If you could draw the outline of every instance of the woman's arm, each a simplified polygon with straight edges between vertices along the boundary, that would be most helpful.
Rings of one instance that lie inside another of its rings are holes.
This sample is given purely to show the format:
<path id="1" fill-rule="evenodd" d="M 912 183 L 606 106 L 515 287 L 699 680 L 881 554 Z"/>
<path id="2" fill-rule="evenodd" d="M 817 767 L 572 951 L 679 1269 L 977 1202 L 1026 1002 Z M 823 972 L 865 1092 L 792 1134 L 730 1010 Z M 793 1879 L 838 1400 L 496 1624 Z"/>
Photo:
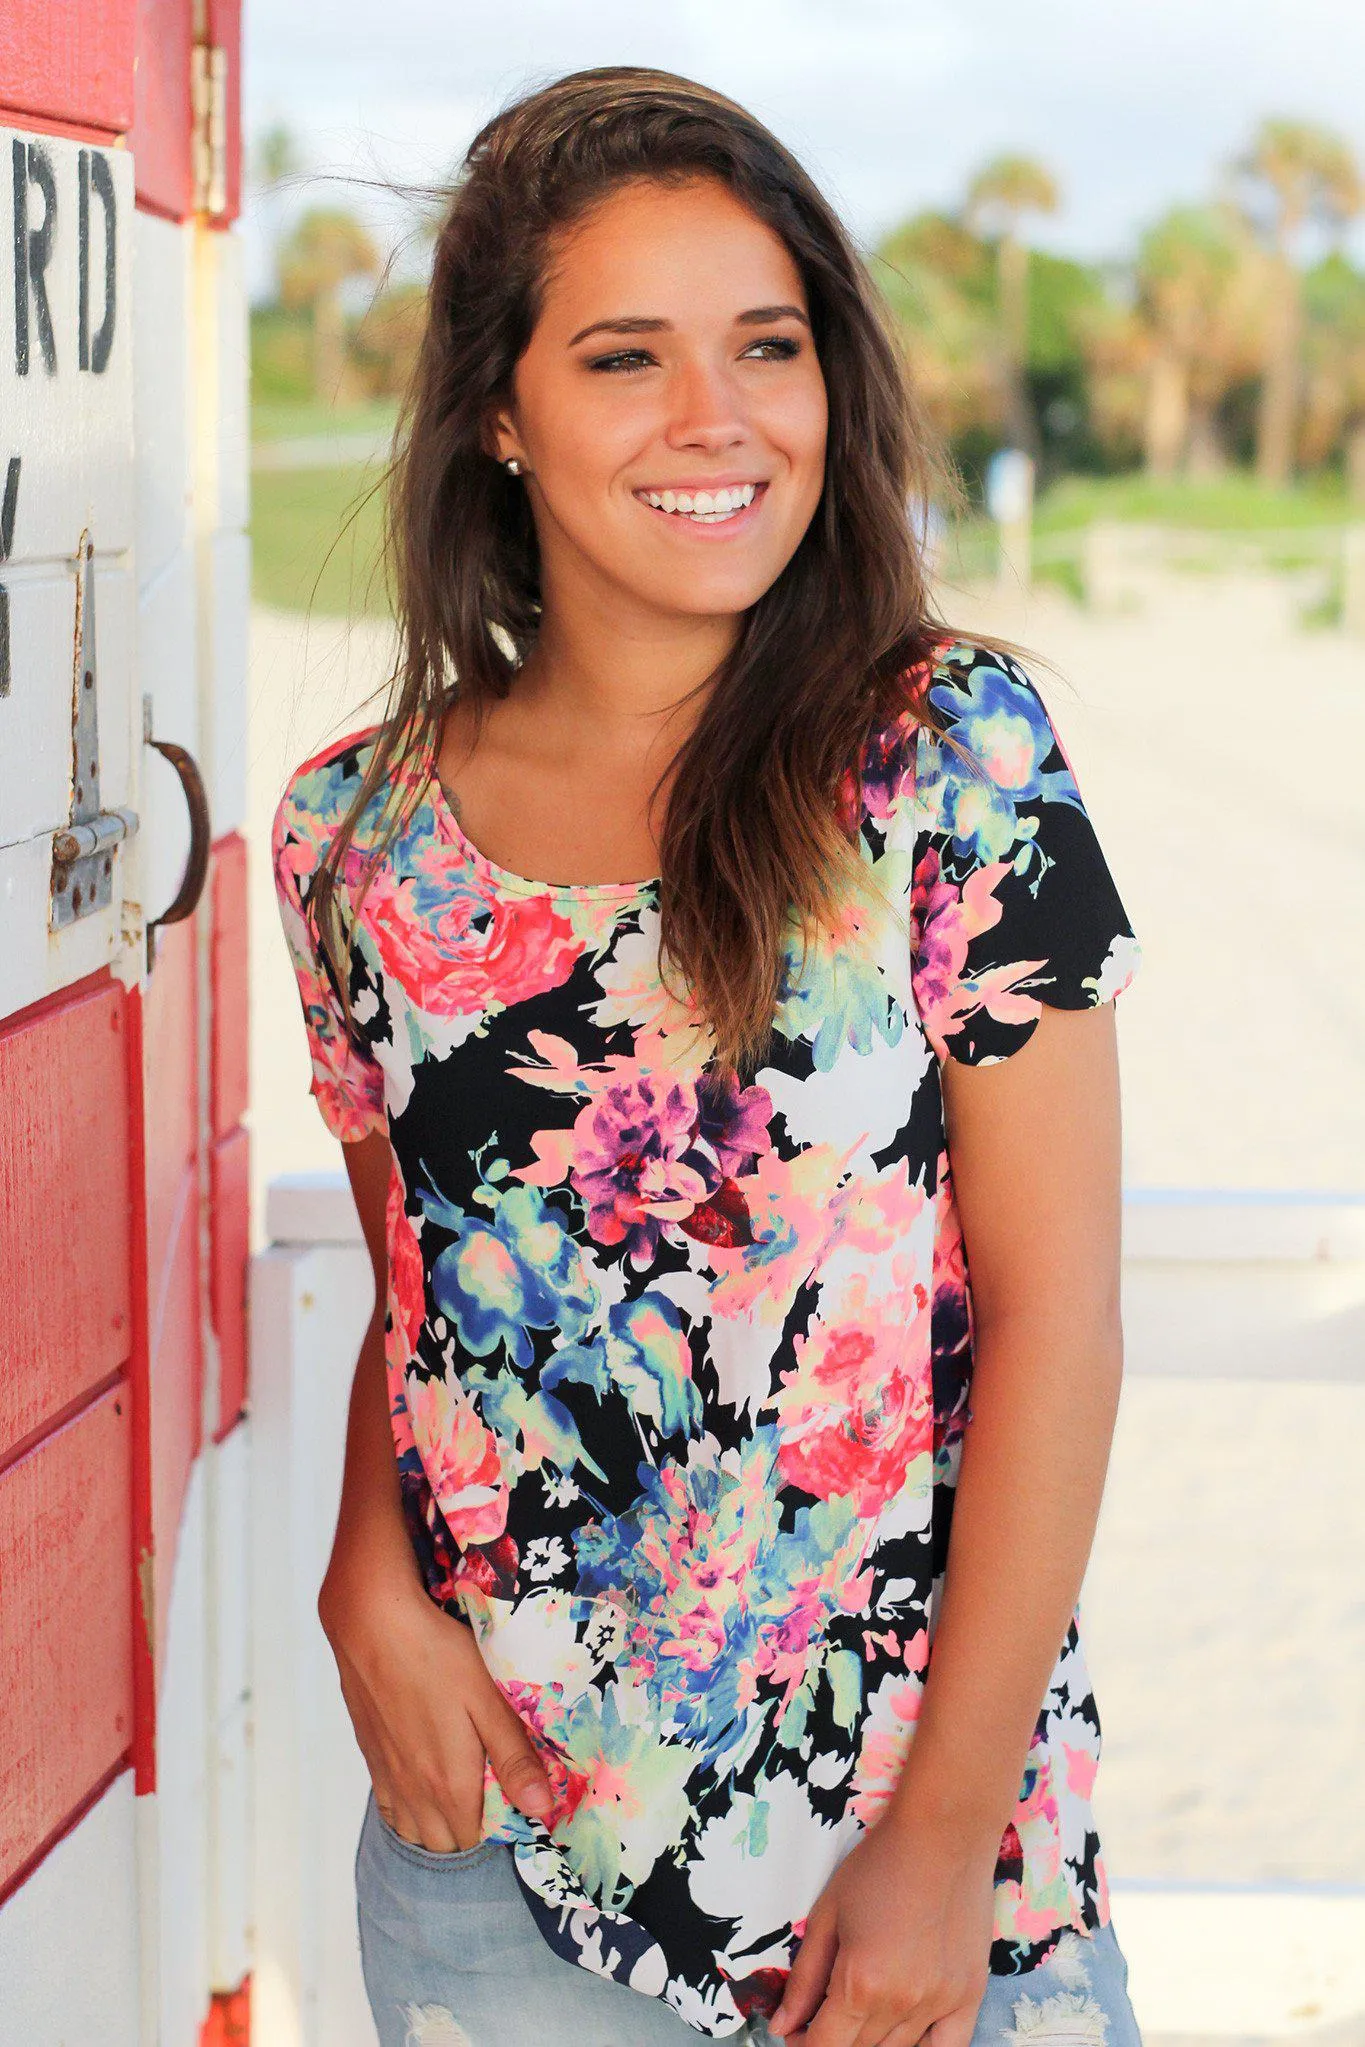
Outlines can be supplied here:
<path id="1" fill-rule="evenodd" d="M 350 1398 L 342 1488 L 332 1553 L 318 1600 L 319 1616 L 337 1662 L 343 1696 L 373 1782 L 379 1811 L 400 1834 L 440 1853 L 471 1845 L 481 1837 L 485 1755 L 509 1800 L 531 1815 L 544 1816 L 551 1804 L 550 1787 L 522 1723 L 489 1676 L 470 1629 L 447 1615 L 426 1593 L 405 1526 L 392 1436 L 385 1362 L 387 1259 L 385 1221 L 391 1154 L 387 1133 L 377 1132 L 342 1147 L 375 1277 L 375 1307 L 358 1356 Z"/>
<path id="2" fill-rule="evenodd" d="M 865 2040 L 967 2047 L 985 1984 L 992 1927 L 994 1869 L 1003 1830 L 1015 1807 L 1030 1739 L 1085 1573 L 1103 1485 L 1122 1375 L 1119 1303 L 1120 1149 L 1117 1055 L 1112 1003 L 1081 1012 L 1044 1008 L 1031 1039 L 1004 1062 L 970 1067 L 946 1061 L 943 1074 L 949 1151 L 971 1282 L 974 1349 L 971 1395 L 940 1610 L 916 1734 L 884 1817 L 843 1861 L 813 1909 L 773 2030 L 784 2034 L 808 2021 L 807 2047 L 849 2047 Z"/>
<path id="3" fill-rule="evenodd" d="M 940 1810 L 947 1821 L 998 1843 L 1015 1808 L 1032 1731 L 1080 1590 L 1095 1530 L 1119 1398 L 1122 1363 L 1120 1311 L 1120 1128 L 1115 1016 L 1109 1004 L 1089 1011 L 1045 1010 L 1031 1041 L 1007 1061 L 973 1068 L 950 1063 L 944 1074 L 949 1152 L 970 1277 L 973 1320 L 971 1419 L 964 1438 L 942 1601 L 916 1735 L 891 1807 L 892 1815 Z"/>

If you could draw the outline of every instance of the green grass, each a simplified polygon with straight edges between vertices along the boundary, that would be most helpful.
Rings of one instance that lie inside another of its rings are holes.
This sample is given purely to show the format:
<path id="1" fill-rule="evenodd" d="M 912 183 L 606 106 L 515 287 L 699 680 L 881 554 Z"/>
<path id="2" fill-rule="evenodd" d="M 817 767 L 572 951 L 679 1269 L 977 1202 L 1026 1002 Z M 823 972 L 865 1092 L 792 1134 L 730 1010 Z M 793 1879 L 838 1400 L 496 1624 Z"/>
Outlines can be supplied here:
<path id="1" fill-rule="evenodd" d="M 338 616 L 353 615 L 388 616 L 390 608 L 378 569 L 382 528 L 382 494 L 377 491 L 362 503 L 357 501 L 376 482 L 378 471 L 374 465 L 345 465 L 336 467 L 253 473 L 251 520 L 254 598 L 276 608 Z"/>
<path id="2" fill-rule="evenodd" d="M 1084 574 L 1078 561 L 1070 557 L 1062 557 L 1050 561 L 1046 560 L 1035 564 L 1033 572 L 1035 583 L 1048 583 L 1059 589 L 1077 605 L 1083 605 L 1087 600 Z"/>
<path id="3" fill-rule="evenodd" d="M 1035 512 L 1035 534 L 1041 537 L 1078 531 L 1100 519 L 1158 524 L 1190 529 L 1248 533 L 1346 523 L 1352 512 L 1343 483 L 1334 477 L 1314 478 L 1284 490 L 1270 490 L 1244 472 L 1233 472 L 1223 477 L 1198 481 L 1160 480 L 1137 474 L 1108 477 L 1072 477 L 1061 480 L 1040 495 Z"/>

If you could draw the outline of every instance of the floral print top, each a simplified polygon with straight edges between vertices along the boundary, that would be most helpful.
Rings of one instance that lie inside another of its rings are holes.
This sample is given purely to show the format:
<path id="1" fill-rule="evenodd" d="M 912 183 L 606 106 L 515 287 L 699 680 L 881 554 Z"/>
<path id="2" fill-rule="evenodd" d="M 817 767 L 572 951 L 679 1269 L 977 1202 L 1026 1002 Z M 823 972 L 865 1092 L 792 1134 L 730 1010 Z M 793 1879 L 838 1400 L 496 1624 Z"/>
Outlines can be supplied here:
<path id="1" fill-rule="evenodd" d="M 274 816 L 272 854 L 283 929 L 299 981 L 320 1114 L 343 1142 L 386 1129 L 392 1144 L 386 1344 L 393 1427 L 407 1521 L 430 1596 L 473 1627 L 490 1671 L 531 1732 L 555 1793 L 547 1822 L 521 1816 L 486 1772 L 483 1835 L 506 1844 L 542 1935 L 563 1958 L 665 2000 L 698 2034 L 722 2038 L 775 2007 L 811 1905 L 837 1863 L 885 1805 L 914 1732 L 941 1586 L 971 1370 L 969 1289 L 945 1143 L 939 1061 L 996 1062 L 1027 1042 L 1043 1003 L 1074 1009 L 1107 1001 L 1132 979 L 1138 951 L 1059 738 L 1032 682 L 1014 659 L 948 642 L 918 677 L 971 761 L 903 714 L 873 735 L 848 786 L 873 897 L 848 902 L 842 928 L 801 958 L 793 940 L 768 1064 L 722 1086 L 693 1012 L 670 999 L 657 973 L 657 884 L 552 884 L 508 873 L 471 845 L 433 777 L 364 900 L 351 972 L 355 1035 L 345 1034 L 333 978 L 304 929 L 309 881 L 361 780 L 375 726 L 333 743 L 293 772 Z M 1089 1798 L 1100 1746 L 1098 1718 L 1074 1615 L 1039 1715 L 1017 1803 L 999 1850 L 992 1971 L 1009 1975 L 1040 1961 L 1065 1928 L 1096 1929 L 1110 1912 Z M 383 791 L 366 807 L 344 878 L 353 888 L 383 809 Z"/>

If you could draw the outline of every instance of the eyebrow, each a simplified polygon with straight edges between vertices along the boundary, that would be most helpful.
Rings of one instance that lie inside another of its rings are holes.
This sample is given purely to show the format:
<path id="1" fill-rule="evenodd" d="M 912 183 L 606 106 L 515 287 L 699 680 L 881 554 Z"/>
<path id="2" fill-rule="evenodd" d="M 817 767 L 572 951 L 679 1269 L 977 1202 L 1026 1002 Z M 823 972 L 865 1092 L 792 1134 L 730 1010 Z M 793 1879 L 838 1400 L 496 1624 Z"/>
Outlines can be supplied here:
<path id="1" fill-rule="evenodd" d="M 567 345 L 572 347 L 590 335 L 600 331 L 625 334 L 672 331 L 673 323 L 663 318 L 639 315 L 622 315 L 600 320 L 585 327 L 572 337 Z M 736 324 L 749 326 L 769 324 L 783 317 L 795 318 L 809 328 L 810 323 L 805 313 L 795 305 L 783 304 L 750 309 L 736 316 Z"/>

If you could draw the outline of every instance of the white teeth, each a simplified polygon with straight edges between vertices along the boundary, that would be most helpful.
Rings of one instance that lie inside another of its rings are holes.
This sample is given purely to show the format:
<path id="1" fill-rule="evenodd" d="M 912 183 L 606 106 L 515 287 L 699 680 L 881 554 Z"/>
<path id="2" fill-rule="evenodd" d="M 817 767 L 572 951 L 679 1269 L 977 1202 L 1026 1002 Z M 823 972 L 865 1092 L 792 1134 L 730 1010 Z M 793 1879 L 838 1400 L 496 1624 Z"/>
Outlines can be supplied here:
<path id="1" fill-rule="evenodd" d="M 713 523 L 728 517 L 753 502 L 758 486 L 750 483 L 713 492 L 702 490 L 695 493 L 671 491 L 639 493 L 648 504 L 669 513 L 683 513 L 698 521 Z"/>

